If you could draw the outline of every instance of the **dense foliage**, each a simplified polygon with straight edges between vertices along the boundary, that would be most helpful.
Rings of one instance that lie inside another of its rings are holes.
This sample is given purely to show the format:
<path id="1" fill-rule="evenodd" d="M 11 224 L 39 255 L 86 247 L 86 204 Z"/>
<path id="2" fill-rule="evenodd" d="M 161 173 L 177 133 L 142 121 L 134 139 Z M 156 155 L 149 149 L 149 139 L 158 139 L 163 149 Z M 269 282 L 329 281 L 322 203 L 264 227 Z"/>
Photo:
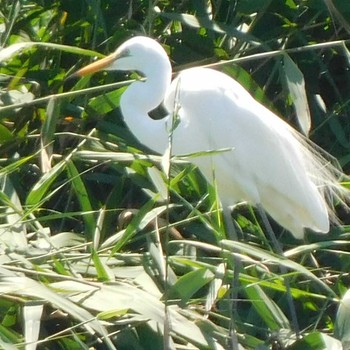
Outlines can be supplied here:
<path id="1" fill-rule="evenodd" d="M 177 0 L 84 0 L 78 1 L 0 0 L 0 310 L 0 347 L 6 349 L 24 348 L 59 349 L 115 348 L 122 349 L 227 349 L 232 348 L 249 349 L 350 349 L 350 323 L 347 298 L 349 261 L 348 212 L 339 208 L 340 225 L 334 225 L 328 235 L 306 234 L 305 241 L 299 242 L 272 222 L 273 227 L 285 253 L 278 254 L 265 234 L 265 228 L 254 209 L 243 205 L 235 208 L 233 219 L 239 235 L 238 242 L 230 241 L 224 226 L 215 191 L 190 164 L 185 165 L 171 159 L 164 160 L 170 168 L 169 174 L 162 172 L 161 158 L 140 145 L 124 125 L 118 105 L 129 78 L 121 73 L 103 72 L 78 80 L 64 80 L 68 75 L 92 60 L 114 51 L 117 46 L 133 35 L 148 35 L 162 43 L 170 56 L 174 70 L 211 64 L 240 81 L 256 98 L 303 132 L 308 133 L 309 117 L 311 121 L 310 139 L 333 155 L 347 173 L 350 169 L 349 144 L 350 86 L 348 39 L 350 34 L 350 3 L 342 0 Z M 293 320 L 293 308 L 298 318 Z"/>

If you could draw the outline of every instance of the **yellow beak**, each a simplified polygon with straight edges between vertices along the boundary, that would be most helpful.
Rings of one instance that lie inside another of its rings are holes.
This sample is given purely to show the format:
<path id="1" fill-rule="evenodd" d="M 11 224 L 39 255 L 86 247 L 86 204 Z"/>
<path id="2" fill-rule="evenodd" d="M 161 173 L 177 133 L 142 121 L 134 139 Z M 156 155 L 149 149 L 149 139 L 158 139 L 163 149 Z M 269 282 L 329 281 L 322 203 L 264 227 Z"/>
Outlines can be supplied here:
<path id="1" fill-rule="evenodd" d="M 81 77 L 86 75 L 91 74 L 104 69 L 111 65 L 116 58 L 115 52 L 105 57 L 82 68 L 73 74 L 72 76 L 77 76 Z"/>

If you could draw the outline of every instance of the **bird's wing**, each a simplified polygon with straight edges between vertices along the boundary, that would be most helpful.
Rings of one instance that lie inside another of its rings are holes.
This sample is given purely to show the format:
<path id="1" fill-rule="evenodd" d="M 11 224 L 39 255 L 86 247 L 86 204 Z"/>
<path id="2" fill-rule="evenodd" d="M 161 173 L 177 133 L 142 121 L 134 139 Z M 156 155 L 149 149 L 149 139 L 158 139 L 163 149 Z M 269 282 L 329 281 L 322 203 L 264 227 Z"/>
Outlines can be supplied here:
<path id="1" fill-rule="evenodd" d="M 193 159 L 199 168 L 209 181 L 212 181 L 214 172 L 219 194 L 223 203 L 230 204 L 242 200 L 247 201 L 254 205 L 261 204 L 274 219 L 297 235 L 302 235 L 303 227 L 308 227 L 321 232 L 327 231 L 329 225 L 327 207 L 323 197 L 308 173 L 308 159 L 304 156 L 305 147 L 295 136 L 295 131 L 283 121 L 259 103 L 238 83 L 224 74 L 209 69 L 191 69 L 181 74 L 173 83 L 166 100 L 168 107 L 176 105 L 181 122 L 174 133 L 173 151 L 180 154 L 227 148 L 232 148 L 232 151 Z"/>

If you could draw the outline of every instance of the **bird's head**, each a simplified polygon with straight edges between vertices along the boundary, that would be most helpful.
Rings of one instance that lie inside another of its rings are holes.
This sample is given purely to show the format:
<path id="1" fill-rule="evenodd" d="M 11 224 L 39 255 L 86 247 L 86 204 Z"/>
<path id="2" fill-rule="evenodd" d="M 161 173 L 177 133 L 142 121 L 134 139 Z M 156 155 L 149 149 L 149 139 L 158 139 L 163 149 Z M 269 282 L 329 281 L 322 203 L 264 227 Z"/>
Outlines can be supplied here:
<path id="1" fill-rule="evenodd" d="M 149 71 L 162 64 L 170 65 L 167 55 L 161 45 L 152 39 L 146 37 L 138 36 L 126 41 L 113 53 L 87 66 L 82 68 L 75 73 L 74 76 L 82 76 L 102 70 L 138 71 L 147 76 L 150 72 Z"/>

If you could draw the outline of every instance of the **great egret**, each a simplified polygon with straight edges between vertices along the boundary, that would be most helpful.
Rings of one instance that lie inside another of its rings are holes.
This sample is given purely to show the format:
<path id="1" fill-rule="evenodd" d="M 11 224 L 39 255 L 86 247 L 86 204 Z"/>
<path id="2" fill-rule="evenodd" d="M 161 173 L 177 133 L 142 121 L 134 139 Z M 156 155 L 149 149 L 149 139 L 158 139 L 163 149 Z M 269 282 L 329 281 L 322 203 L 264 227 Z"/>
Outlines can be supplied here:
<path id="1" fill-rule="evenodd" d="M 172 135 L 172 154 L 181 155 L 209 150 L 228 149 L 232 150 L 193 158 L 194 162 L 209 182 L 213 183 L 214 174 L 219 196 L 224 207 L 243 201 L 262 208 L 276 221 L 291 232 L 297 238 L 303 238 L 305 228 L 324 233 L 329 231 L 330 217 L 334 216 L 331 204 L 333 197 L 341 198 L 345 191 L 338 182 L 340 172 L 309 142 L 299 133 L 252 97 L 237 81 L 218 71 L 206 68 L 193 68 L 182 71 L 171 83 L 172 70 L 168 56 L 160 44 L 151 38 L 138 36 L 127 40 L 114 53 L 79 70 L 74 75 L 81 76 L 101 70 L 138 71 L 147 79 L 132 83 L 122 96 L 120 103 L 122 113 L 128 127 L 140 142 L 162 155 L 167 150 L 169 133 L 175 108 L 179 123 Z M 166 107 L 168 116 L 160 120 L 151 119 L 148 113 L 162 104 Z"/>

